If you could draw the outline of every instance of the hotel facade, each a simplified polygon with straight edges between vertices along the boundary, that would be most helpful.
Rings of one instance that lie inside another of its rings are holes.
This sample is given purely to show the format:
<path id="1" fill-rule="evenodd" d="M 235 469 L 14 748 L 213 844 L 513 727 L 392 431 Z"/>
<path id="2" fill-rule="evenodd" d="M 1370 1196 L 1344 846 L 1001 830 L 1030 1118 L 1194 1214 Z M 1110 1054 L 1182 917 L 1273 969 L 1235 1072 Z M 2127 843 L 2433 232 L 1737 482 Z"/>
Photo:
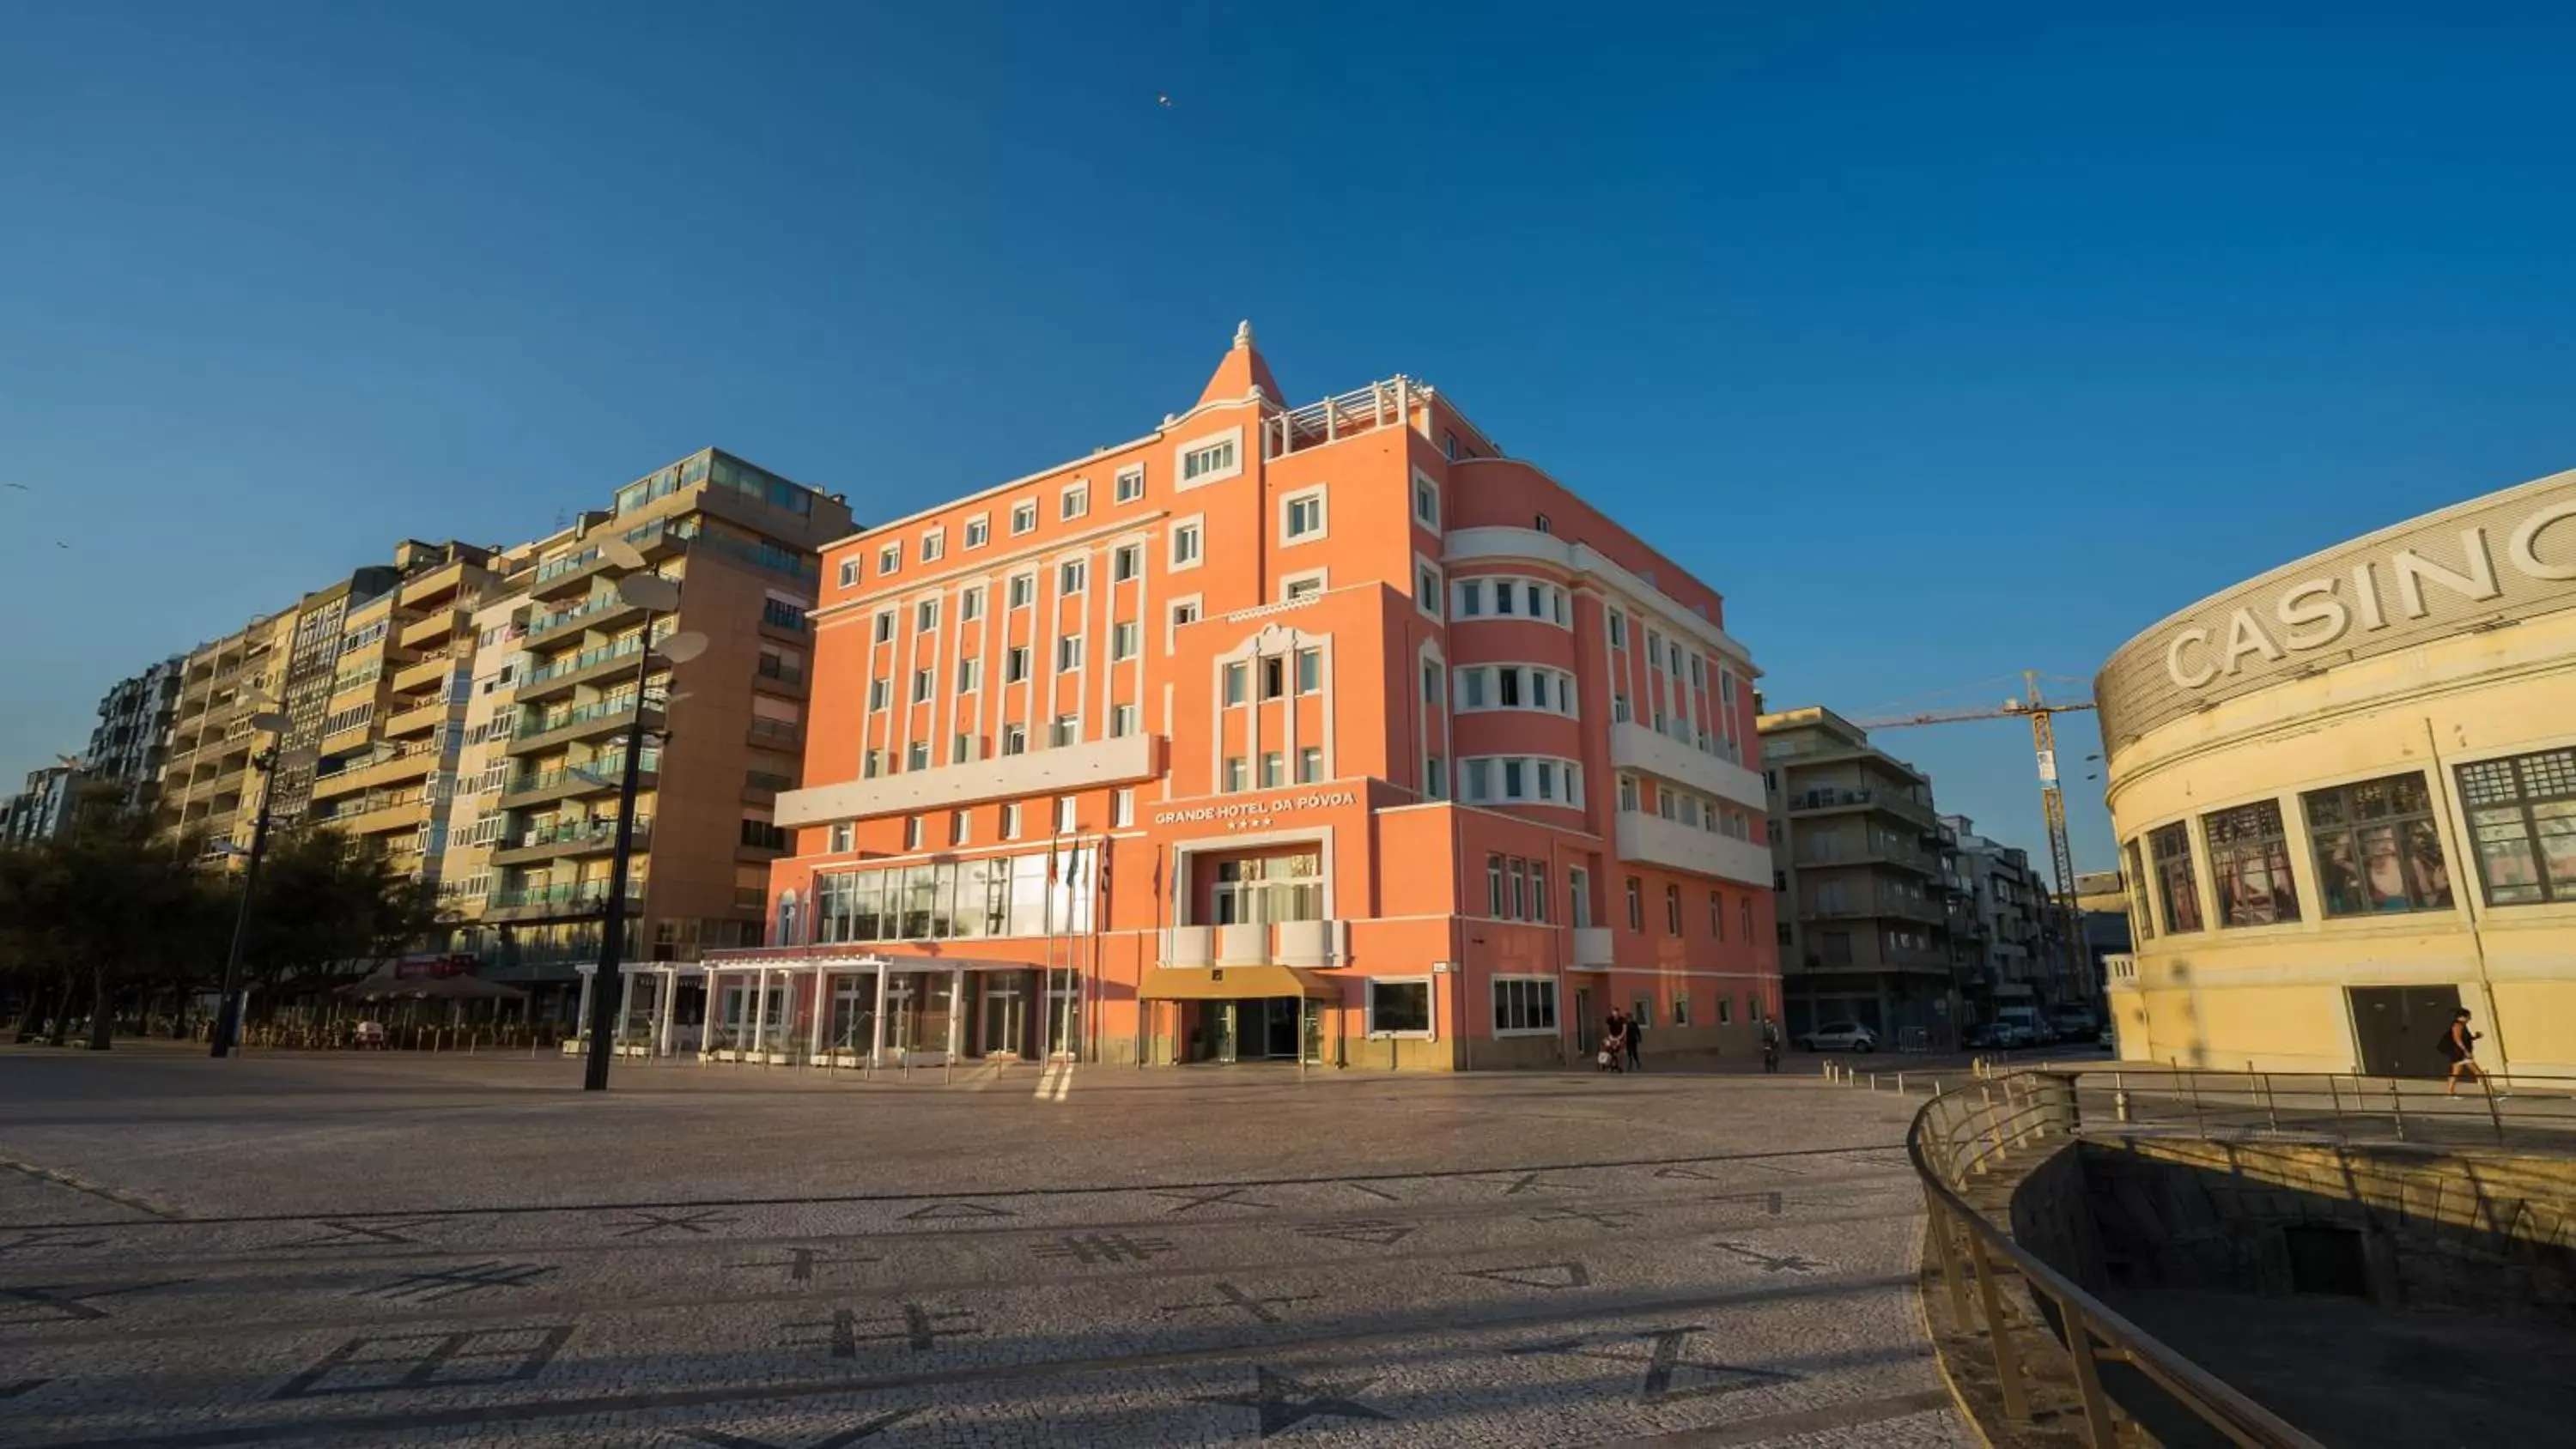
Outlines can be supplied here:
<path id="1" fill-rule="evenodd" d="M 1440 1070 L 1556 1064 L 1581 1059 L 1614 1006 L 1644 1019 L 1646 1052 L 1753 1051 L 1780 990 L 1750 656 L 1725 630 L 1720 596 L 1529 463 L 1507 457 L 1441 393 L 1402 377 L 1291 410 L 1245 326 L 1195 404 L 1134 441 L 848 537 L 824 549 L 801 785 L 775 802 L 791 851 L 770 867 L 770 943 L 630 975 L 623 1004 L 628 1049 L 821 1062 L 1062 1057 L 1112 1064 L 1255 1060 Z"/>
<path id="2" fill-rule="evenodd" d="M 2285 566 L 2174 614 L 2114 654 L 2097 681 L 2113 816 L 2132 893 L 2133 952 L 2109 958 L 2110 1000 L 2123 1057 L 2260 1070 L 2440 1074 L 2439 1038 L 2455 1010 L 2471 1010 L 2484 1064 L 2534 1076 L 2576 1074 L 2576 471 L 2458 504 Z"/>

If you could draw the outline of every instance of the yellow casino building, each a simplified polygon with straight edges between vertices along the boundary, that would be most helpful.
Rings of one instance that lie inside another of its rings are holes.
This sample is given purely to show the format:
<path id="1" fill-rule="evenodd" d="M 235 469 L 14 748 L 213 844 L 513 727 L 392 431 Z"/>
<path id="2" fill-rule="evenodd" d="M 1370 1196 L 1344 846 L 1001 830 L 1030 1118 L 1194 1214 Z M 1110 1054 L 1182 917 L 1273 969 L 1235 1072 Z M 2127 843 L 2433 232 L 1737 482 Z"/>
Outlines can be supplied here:
<path id="1" fill-rule="evenodd" d="M 2522 1076 L 2576 1075 L 2576 470 L 2459 503 L 2289 564 L 2174 613 L 2114 653 L 2097 680 L 2111 808 L 2131 897 L 2135 952 L 2110 960 L 2110 1000 L 2122 1058 L 2236 1069 L 2440 1075 L 2439 1038 L 2456 1009 L 2472 1011 L 2481 1064 Z"/>

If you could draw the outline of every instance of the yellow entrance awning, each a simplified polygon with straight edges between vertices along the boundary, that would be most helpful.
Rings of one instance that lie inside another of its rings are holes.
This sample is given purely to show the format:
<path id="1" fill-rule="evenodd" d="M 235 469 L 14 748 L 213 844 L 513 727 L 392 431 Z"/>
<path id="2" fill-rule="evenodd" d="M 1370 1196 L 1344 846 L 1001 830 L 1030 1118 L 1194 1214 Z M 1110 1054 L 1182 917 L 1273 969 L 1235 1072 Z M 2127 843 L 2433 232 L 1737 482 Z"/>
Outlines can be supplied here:
<path id="1" fill-rule="evenodd" d="M 1158 968 L 1147 971 L 1137 993 L 1142 1000 L 1220 1000 L 1246 998 L 1299 997 L 1337 1001 L 1341 993 L 1336 981 L 1317 973 L 1276 964 L 1202 968 Z"/>

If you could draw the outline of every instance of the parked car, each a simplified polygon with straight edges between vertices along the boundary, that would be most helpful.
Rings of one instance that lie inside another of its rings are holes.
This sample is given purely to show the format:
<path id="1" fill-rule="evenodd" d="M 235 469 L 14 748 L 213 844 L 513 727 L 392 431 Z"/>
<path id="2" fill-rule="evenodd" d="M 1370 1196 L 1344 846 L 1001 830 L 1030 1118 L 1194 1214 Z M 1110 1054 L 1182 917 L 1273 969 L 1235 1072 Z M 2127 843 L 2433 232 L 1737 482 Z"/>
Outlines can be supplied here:
<path id="1" fill-rule="evenodd" d="M 2000 1024 L 1988 1022 L 1970 1026 L 1961 1034 L 1960 1045 L 1965 1050 L 1987 1050 L 2002 1049 L 2008 1045 L 2008 1033 Z"/>
<path id="2" fill-rule="evenodd" d="M 1797 1038 L 1797 1043 L 1803 1050 L 1846 1050 L 1865 1053 L 1876 1051 L 1877 1035 L 1863 1024 L 1847 1021 L 1827 1024 L 1816 1028 Z"/>

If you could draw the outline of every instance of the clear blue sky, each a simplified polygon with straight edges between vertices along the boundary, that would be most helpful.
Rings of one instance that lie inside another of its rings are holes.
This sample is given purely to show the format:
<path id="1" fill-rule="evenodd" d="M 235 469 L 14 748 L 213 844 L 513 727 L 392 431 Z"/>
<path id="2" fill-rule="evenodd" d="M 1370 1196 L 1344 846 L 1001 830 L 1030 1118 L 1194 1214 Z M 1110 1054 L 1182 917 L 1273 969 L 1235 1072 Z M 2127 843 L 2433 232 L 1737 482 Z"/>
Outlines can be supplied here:
<path id="1" fill-rule="evenodd" d="M 1189 401 L 1244 316 L 1298 402 L 1404 370 L 1450 391 L 1509 447 L 1607 504 L 1724 591 L 1776 704 L 1960 704 L 2000 699 L 2022 667 L 2078 678 L 2164 612 L 2295 555 L 2435 506 L 2576 464 L 2576 128 L 2567 99 L 2576 25 L 2567 6 L 1708 4 L 1656 23 L 1582 6 L 223 4 L 0 7 L 9 92 L 0 133 L 0 484 L 0 588 L 0 767 L 10 777 L 80 743 L 105 685 L 414 536 L 511 541 L 710 441 L 889 516 L 1132 436 Z M 1888 735 L 1981 827 L 2044 855 L 2026 734 L 2003 722 Z M 2111 861 L 2098 785 L 2071 775 L 2080 862 Z"/>

